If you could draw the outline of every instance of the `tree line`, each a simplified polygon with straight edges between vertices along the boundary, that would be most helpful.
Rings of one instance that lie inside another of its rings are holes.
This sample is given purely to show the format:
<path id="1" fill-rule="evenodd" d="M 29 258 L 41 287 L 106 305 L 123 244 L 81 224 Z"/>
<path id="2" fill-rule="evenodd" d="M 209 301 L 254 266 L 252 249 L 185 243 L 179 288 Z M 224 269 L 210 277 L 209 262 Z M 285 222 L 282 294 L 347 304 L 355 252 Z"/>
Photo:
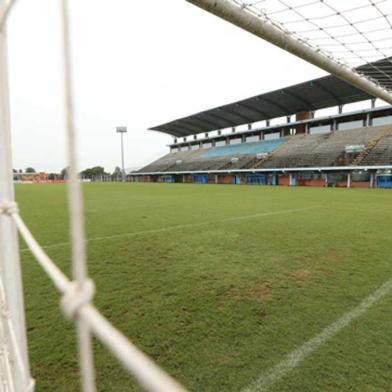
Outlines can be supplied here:
<path id="1" fill-rule="evenodd" d="M 91 179 L 103 177 L 110 177 L 113 179 L 117 179 L 121 178 L 122 174 L 120 167 L 116 167 L 113 173 L 106 172 L 104 167 L 98 166 L 93 166 L 95 167 L 88 168 L 80 172 L 81 178 L 87 179 Z M 68 168 L 63 168 L 60 173 L 48 173 L 48 180 L 63 179 L 67 179 L 68 175 Z M 23 171 L 22 169 L 16 170 L 18 169 L 13 169 L 13 174 L 33 174 L 37 171 L 32 167 L 28 167 Z"/>

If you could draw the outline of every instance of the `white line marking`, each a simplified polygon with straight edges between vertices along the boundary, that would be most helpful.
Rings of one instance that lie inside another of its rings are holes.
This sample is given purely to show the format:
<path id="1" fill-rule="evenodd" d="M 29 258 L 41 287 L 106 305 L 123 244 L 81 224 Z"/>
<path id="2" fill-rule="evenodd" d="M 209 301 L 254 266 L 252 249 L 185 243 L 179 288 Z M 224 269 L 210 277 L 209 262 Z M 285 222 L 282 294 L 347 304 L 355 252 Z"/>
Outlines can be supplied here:
<path id="1" fill-rule="evenodd" d="M 282 378 L 289 372 L 296 367 L 311 354 L 330 339 L 342 329 L 349 325 L 352 321 L 358 318 L 383 297 L 390 293 L 392 289 L 392 278 L 386 282 L 378 289 L 366 298 L 362 303 L 352 310 L 344 315 L 335 322 L 326 328 L 318 335 L 314 337 L 287 355 L 285 359 L 261 375 L 258 379 L 242 390 L 242 392 L 256 392 L 265 391 Z"/>
<path id="2" fill-rule="evenodd" d="M 231 221 L 236 221 L 245 219 L 249 219 L 267 216 L 284 214 L 296 212 L 304 211 L 316 208 L 319 208 L 319 206 L 313 206 L 311 207 L 307 207 L 295 209 L 285 210 L 270 212 L 227 218 L 219 220 L 204 222 L 197 223 L 193 223 L 181 225 L 170 226 L 157 229 L 153 229 L 135 232 L 130 232 L 106 236 L 96 237 L 91 238 L 86 240 L 86 242 L 100 241 L 105 240 L 124 237 L 129 237 L 147 234 L 151 234 L 180 229 L 193 227 L 206 226 L 211 224 L 228 222 Z M 64 242 L 60 243 L 40 246 L 45 249 L 61 247 L 66 246 L 70 244 L 69 242 Z M 27 248 L 23 248 L 20 252 L 25 252 L 30 250 Z"/>

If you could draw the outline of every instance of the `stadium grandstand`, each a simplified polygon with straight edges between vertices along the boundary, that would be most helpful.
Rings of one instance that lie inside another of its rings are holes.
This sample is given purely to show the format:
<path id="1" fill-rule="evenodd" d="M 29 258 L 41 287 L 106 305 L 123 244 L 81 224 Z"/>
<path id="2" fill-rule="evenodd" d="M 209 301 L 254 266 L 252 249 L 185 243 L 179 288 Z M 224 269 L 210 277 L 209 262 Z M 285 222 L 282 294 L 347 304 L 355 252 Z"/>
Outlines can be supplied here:
<path id="1" fill-rule="evenodd" d="M 168 154 L 131 174 L 132 181 L 155 182 L 284 185 L 392 188 L 392 106 L 375 107 L 375 98 L 331 75 L 256 96 L 227 105 L 215 108 L 151 128 L 151 130 L 168 133 L 175 138 Z M 369 100 L 369 109 L 347 112 L 343 112 L 344 105 L 359 102 Z M 329 116 L 316 116 L 316 110 L 337 107 L 339 113 Z M 271 125 L 271 119 L 285 117 L 286 123 Z M 237 127 L 245 124 L 248 129 L 237 131 Z M 265 121 L 263 126 L 254 126 L 261 121 Z"/>

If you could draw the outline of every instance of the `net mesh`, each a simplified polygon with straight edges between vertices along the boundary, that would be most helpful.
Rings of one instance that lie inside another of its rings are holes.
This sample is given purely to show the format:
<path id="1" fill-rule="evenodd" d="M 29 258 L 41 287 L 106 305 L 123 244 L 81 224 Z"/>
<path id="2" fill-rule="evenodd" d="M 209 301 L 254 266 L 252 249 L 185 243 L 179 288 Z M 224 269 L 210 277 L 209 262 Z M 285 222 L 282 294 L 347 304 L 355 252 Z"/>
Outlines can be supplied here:
<path id="1" fill-rule="evenodd" d="M 358 0 L 352 2 L 337 0 L 259 0 L 255 1 L 235 0 L 230 0 L 245 11 L 253 14 L 272 24 L 299 41 L 337 62 L 354 69 L 389 91 L 392 91 L 392 0 Z"/>

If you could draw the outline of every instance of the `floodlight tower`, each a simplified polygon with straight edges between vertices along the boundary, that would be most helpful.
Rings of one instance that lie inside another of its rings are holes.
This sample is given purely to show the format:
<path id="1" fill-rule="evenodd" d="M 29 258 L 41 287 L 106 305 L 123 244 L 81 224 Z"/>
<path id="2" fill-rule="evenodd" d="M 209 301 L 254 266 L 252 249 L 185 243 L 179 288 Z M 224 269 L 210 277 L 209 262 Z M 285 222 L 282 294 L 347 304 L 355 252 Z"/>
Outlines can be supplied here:
<path id="1" fill-rule="evenodd" d="M 122 126 L 120 127 L 116 127 L 116 132 L 121 134 L 121 152 L 122 170 L 122 181 L 125 182 L 126 180 L 125 170 L 124 165 L 124 155 L 123 138 L 123 134 L 126 133 L 127 133 L 127 127 Z"/>

